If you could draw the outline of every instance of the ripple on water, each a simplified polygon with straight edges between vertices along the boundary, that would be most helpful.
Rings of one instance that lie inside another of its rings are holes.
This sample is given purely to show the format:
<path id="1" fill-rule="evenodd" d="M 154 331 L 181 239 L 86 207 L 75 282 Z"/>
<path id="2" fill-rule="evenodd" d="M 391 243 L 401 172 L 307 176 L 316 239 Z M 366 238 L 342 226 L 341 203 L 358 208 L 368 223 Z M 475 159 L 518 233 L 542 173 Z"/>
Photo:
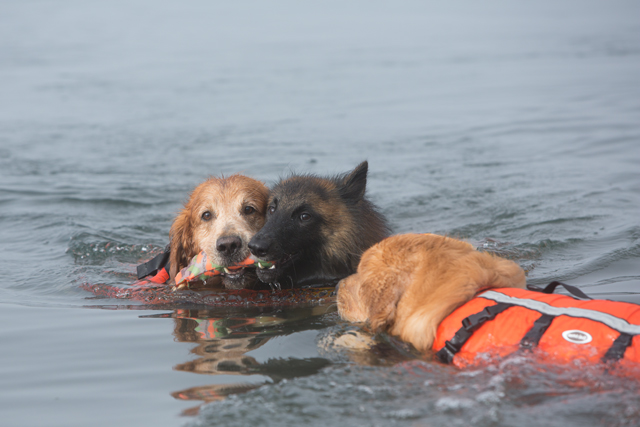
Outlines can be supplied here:
<path id="1" fill-rule="evenodd" d="M 122 262 L 129 262 L 133 263 L 145 261 L 162 252 L 165 247 L 151 244 L 127 244 L 115 241 L 98 241 L 84 242 L 85 236 L 77 236 L 72 239 L 66 252 L 73 256 L 76 264 L 89 265 L 102 265 L 107 259 L 114 258 Z"/>
<path id="2" fill-rule="evenodd" d="M 392 368 L 361 366 L 331 366 L 312 377 L 299 378 L 263 386 L 257 389 L 205 407 L 197 418 L 190 421 L 187 425 L 250 425 L 254 423 L 265 426 L 304 424 L 321 426 L 330 425 L 367 426 L 404 425 L 468 425 L 472 426 L 519 425 L 574 426 L 595 425 L 618 426 L 633 425 L 640 414 L 640 396 L 637 392 L 637 380 L 619 377 L 608 374 L 598 367 L 577 365 L 573 367 L 541 366 L 524 357 L 513 357 L 500 364 L 480 369 L 461 371 L 448 366 L 420 361 L 405 362 Z"/>

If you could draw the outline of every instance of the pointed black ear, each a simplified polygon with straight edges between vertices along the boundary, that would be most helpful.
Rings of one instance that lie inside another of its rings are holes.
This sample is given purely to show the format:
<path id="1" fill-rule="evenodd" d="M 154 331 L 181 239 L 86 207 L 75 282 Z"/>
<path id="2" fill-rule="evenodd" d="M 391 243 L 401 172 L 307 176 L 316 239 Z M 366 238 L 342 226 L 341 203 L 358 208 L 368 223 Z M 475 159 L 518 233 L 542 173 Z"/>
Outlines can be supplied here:
<path id="1" fill-rule="evenodd" d="M 361 200 L 364 196 L 366 188 L 366 183 L 368 168 L 368 162 L 364 161 L 342 179 L 338 189 L 340 195 L 343 199 L 355 202 Z"/>

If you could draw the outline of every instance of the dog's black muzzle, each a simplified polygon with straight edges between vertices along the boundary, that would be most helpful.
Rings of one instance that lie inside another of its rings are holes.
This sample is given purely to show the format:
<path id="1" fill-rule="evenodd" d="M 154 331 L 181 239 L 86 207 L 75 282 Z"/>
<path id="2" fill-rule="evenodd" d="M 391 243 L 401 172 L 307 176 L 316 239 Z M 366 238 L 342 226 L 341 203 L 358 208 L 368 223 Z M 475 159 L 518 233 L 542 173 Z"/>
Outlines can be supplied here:
<path id="1" fill-rule="evenodd" d="M 256 234 L 250 241 L 248 244 L 248 246 L 252 254 L 262 260 L 268 260 L 272 245 L 273 240 L 270 238 Z"/>

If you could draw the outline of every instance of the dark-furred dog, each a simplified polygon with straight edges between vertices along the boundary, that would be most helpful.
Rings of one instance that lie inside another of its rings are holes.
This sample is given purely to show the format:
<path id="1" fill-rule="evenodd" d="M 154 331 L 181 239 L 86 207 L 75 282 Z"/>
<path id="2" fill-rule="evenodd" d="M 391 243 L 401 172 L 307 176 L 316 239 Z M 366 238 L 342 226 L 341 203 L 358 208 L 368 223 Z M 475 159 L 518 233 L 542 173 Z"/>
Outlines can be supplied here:
<path id="1" fill-rule="evenodd" d="M 265 226 L 251 239 L 248 245 L 253 255 L 263 260 L 276 262 L 270 269 L 257 269 L 258 278 L 264 283 L 279 284 L 284 287 L 299 287 L 307 285 L 334 284 L 340 279 L 355 272 L 361 256 L 366 249 L 389 235 L 389 229 L 386 221 L 373 204 L 365 198 L 368 164 L 366 160 L 349 173 L 334 177 L 326 178 L 310 175 L 294 175 L 278 183 L 270 192 Z"/>

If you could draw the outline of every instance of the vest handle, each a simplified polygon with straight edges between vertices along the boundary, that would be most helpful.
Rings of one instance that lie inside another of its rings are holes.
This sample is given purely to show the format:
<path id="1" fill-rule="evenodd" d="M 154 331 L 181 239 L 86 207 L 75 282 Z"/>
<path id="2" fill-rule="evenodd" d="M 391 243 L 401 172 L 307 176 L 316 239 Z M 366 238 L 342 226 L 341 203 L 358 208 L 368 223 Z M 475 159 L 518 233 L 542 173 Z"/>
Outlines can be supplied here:
<path id="1" fill-rule="evenodd" d="M 592 298 L 588 296 L 578 288 L 574 286 L 570 285 L 557 281 L 553 281 L 545 287 L 541 288 L 533 285 L 527 285 L 527 289 L 532 291 L 541 292 L 547 294 L 551 294 L 555 291 L 558 286 L 562 286 L 573 296 L 580 299 L 586 299 L 591 300 Z"/>

